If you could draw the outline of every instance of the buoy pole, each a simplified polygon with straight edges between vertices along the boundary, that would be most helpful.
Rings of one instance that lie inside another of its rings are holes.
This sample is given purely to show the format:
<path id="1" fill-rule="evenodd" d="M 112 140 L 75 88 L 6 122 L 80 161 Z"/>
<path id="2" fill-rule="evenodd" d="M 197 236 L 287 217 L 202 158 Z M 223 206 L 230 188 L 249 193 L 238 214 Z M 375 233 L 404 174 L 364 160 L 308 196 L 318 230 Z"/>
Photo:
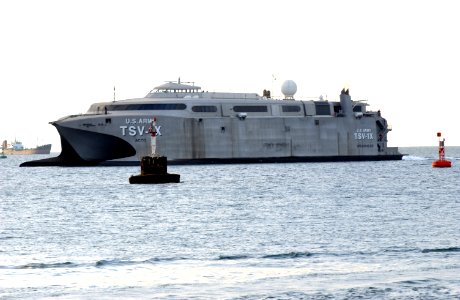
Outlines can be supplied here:
<path id="1" fill-rule="evenodd" d="M 444 146 L 445 138 L 441 139 L 441 132 L 438 132 L 437 134 L 439 141 L 439 147 L 438 151 L 439 155 L 439 160 L 443 161 L 444 159 L 445 161 L 445 155 Z"/>
<path id="2" fill-rule="evenodd" d="M 156 138 L 157 134 L 156 129 L 156 117 L 153 117 L 150 128 L 149 127 L 149 132 L 151 136 L 151 156 L 156 156 Z"/>

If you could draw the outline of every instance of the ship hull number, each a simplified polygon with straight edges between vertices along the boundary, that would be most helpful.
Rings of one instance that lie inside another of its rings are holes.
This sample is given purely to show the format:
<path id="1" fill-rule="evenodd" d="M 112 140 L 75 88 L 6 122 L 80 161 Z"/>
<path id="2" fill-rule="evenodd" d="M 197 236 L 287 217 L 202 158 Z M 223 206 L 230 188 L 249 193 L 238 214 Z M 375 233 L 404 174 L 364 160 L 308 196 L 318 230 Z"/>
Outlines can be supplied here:
<path id="1" fill-rule="evenodd" d="M 121 132 L 122 135 L 125 136 L 129 135 L 130 136 L 142 136 L 145 134 L 149 134 L 149 129 L 151 125 L 147 125 L 148 124 L 152 122 L 152 119 L 126 119 L 126 123 L 129 125 L 124 125 L 120 126 Z M 155 133 L 156 131 L 156 136 L 161 136 L 161 125 L 155 125 L 154 128 Z M 146 125 L 142 125 L 142 124 L 146 124 Z"/>
<path id="2" fill-rule="evenodd" d="M 354 138 L 357 140 L 373 140 L 374 138 L 374 136 L 371 129 L 365 128 L 358 128 L 354 134 Z"/>

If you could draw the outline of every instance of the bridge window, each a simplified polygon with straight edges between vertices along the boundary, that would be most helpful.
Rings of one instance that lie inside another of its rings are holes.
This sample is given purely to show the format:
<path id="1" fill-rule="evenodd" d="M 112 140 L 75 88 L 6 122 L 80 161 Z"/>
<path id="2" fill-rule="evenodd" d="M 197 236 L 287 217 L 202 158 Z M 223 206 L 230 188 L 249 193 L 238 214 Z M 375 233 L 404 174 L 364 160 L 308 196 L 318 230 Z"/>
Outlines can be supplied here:
<path id="1" fill-rule="evenodd" d="M 217 112 L 217 107 L 215 106 L 193 106 L 192 109 L 193 112 Z"/>
<path id="2" fill-rule="evenodd" d="M 283 105 L 282 107 L 282 111 L 286 113 L 291 112 L 300 112 L 301 109 L 300 106 L 294 105 Z"/>
<path id="3" fill-rule="evenodd" d="M 186 105 L 181 103 L 150 103 L 144 104 L 146 103 L 142 104 L 119 104 L 111 105 L 107 106 L 107 110 L 112 111 L 138 110 L 184 110 L 186 109 Z"/>
<path id="4" fill-rule="evenodd" d="M 267 106 L 253 106 L 247 105 L 249 106 L 234 106 L 233 108 L 234 112 L 268 112 L 268 110 Z"/>
<path id="5" fill-rule="evenodd" d="M 317 115 L 331 115 L 330 104 L 327 102 L 315 102 L 316 114 Z"/>

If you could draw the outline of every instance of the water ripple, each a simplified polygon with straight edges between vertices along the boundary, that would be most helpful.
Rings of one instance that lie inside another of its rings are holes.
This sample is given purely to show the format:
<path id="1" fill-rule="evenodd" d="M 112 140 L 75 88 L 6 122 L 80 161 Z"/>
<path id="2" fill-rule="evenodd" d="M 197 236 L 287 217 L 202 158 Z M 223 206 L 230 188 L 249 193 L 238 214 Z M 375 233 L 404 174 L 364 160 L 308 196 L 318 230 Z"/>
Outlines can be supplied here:
<path id="1" fill-rule="evenodd" d="M 442 248 L 424 249 L 423 248 L 422 253 L 426 253 L 441 252 L 460 252 L 460 247 L 448 247 L 446 248 Z"/>

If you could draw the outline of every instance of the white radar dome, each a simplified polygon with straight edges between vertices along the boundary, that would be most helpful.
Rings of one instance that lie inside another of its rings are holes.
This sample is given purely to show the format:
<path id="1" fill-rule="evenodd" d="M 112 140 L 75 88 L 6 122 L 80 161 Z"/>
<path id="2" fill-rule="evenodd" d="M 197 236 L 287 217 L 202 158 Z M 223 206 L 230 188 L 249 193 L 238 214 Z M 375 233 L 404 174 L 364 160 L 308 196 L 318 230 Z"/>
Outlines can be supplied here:
<path id="1" fill-rule="evenodd" d="M 297 90 L 297 86 L 295 82 L 292 80 L 286 80 L 282 85 L 281 90 L 283 94 L 286 98 L 293 98 L 293 97 Z"/>

